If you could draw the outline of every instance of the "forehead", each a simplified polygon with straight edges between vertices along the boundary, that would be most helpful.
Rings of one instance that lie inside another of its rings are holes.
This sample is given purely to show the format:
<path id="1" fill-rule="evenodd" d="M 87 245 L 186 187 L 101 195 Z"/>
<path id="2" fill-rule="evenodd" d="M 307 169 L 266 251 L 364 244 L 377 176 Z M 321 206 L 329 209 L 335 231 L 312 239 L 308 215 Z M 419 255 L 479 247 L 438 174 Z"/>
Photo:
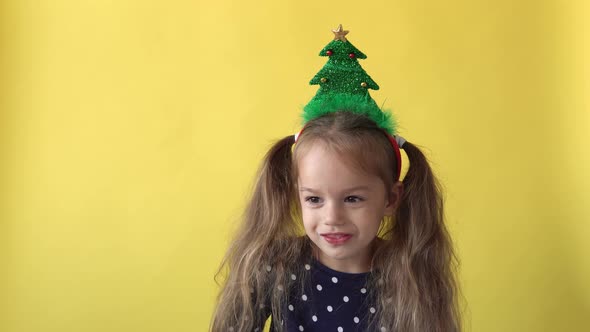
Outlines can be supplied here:
<path id="1" fill-rule="evenodd" d="M 320 190 L 332 190 L 337 191 L 355 187 L 363 186 L 375 189 L 383 186 L 381 179 L 376 175 L 370 174 L 363 170 L 350 160 L 333 150 L 320 143 L 306 148 L 299 156 L 297 160 L 298 177 L 297 181 L 299 186 Z"/>

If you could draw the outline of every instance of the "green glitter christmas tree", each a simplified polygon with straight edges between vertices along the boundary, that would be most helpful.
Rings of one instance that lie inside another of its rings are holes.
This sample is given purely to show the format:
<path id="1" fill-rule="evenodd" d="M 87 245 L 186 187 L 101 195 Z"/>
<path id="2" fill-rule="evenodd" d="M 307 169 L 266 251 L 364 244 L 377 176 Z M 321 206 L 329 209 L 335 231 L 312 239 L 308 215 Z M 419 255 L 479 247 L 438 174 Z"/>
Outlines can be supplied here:
<path id="1" fill-rule="evenodd" d="M 322 49 L 319 55 L 328 57 L 328 61 L 324 66 L 311 80 L 310 84 L 320 86 L 316 94 L 304 108 L 303 117 L 304 123 L 331 112 L 342 111 L 349 111 L 363 114 L 371 118 L 381 127 L 393 135 L 395 134 L 395 124 L 389 112 L 383 112 L 369 94 L 369 89 L 378 90 L 379 87 L 360 65 L 357 59 L 366 59 L 366 56 L 344 37 L 350 32 L 343 29 L 341 24 L 338 29 L 332 30 L 335 36 L 333 40 Z"/>

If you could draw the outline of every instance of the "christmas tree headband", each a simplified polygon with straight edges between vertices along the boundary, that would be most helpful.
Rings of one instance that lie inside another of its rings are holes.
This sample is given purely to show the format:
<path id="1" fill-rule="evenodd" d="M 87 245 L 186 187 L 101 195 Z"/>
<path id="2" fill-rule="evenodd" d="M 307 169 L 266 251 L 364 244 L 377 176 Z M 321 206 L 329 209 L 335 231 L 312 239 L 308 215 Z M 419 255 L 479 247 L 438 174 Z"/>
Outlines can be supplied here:
<path id="1" fill-rule="evenodd" d="M 401 167 L 401 158 L 400 149 L 406 141 L 396 134 L 396 121 L 389 112 L 380 109 L 369 93 L 369 89 L 378 90 L 379 87 L 360 65 L 357 59 L 367 59 L 365 55 L 347 40 L 346 36 L 349 31 L 344 30 L 340 24 L 337 30 L 332 30 L 335 36 L 333 40 L 321 50 L 319 56 L 328 56 L 328 61 L 320 71 L 310 81 L 310 85 L 320 85 L 316 94 L 304 108 L 302 117 L 304 125 L 299 134 L 295 135 L 295 141 L 304 129 L 307 122 L 333 112 L 346 111 L 367 116 L 377 124 L 385 133 L 393 147 L 397 158 L 397 174 L 396 181 L 400 179 Z"/>

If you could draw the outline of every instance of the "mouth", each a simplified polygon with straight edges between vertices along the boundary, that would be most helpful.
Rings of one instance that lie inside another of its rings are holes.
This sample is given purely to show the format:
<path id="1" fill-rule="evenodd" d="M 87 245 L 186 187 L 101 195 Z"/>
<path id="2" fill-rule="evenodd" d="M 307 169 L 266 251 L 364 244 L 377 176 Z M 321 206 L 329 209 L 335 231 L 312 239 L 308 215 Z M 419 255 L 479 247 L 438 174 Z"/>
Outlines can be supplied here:
<path id="1" fill-rule="evenodd" d="M 343 233 L 324 233 L 319 235 L 327 242 L 334 245 L 342 244 L 349 240 L 352 236 L 351 234 Z"/>

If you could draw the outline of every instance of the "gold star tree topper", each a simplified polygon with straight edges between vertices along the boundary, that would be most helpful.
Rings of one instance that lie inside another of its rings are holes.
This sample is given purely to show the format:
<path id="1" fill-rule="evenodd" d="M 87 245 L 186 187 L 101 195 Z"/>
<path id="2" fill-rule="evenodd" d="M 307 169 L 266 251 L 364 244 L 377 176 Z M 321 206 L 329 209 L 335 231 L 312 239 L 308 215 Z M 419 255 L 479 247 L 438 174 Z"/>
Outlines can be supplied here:
<path id="1" fill-rule="evenodd" d="M 339 40 L 345 42 L 347 42 L 346 35 L 350 32 L 347 30 L 343 30 L 342 24 L 340 24 L 336 30 L 332 30 L 332 31 L 335 35 L 334 40 Z"/>

